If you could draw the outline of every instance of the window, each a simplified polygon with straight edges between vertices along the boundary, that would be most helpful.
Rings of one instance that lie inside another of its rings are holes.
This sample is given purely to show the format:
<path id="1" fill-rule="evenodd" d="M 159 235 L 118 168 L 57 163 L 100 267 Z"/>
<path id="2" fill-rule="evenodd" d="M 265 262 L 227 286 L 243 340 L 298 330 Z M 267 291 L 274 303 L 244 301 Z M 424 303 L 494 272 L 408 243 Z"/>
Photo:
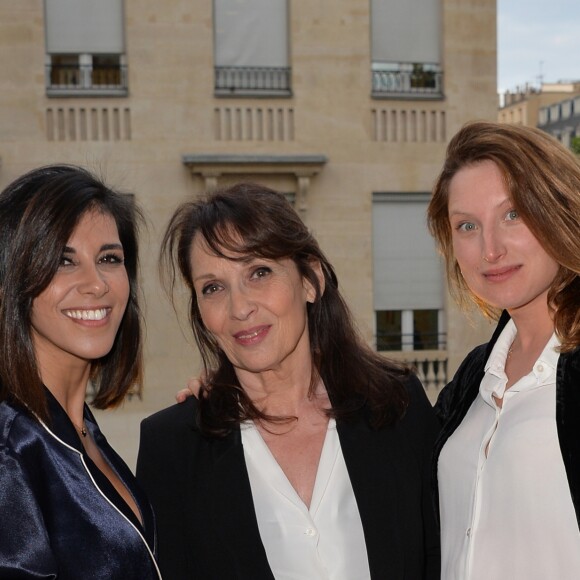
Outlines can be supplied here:
<path id="1" fill-rule="evenodd" d="M 214 33 L 215 95 L 220 96 L 291 96 L 290 68 L 288 64 L 288 0 L 214 0 Z"/>
<path id="2" fill-rule="evenodd" d="M 123 27 L 123 0 L 45 0 L 46 56 L 46 76 L 47 96 L 123 96 L 127 94 L 127 77 Z"/>
<path id="3" fill-rule="evenodd" d="M 374 193 L 373 198 L 373 266 L 374 304 L 376 319 L 376 350 L 436 350 L 445 348 L 442 269 L 435 247 L 426 225 L 426 211 L 429 194 L 406 193 Z"/>
<path id="4" fill-rule="evenodd" d="M 386 97 L 393 98 L 441 98 L 443 94 L 442 83 L 443 74 L 440 64 L 440 41 L 441 33 L 440 0 L 371 0 L 372 95 L 376 98 Z"/>

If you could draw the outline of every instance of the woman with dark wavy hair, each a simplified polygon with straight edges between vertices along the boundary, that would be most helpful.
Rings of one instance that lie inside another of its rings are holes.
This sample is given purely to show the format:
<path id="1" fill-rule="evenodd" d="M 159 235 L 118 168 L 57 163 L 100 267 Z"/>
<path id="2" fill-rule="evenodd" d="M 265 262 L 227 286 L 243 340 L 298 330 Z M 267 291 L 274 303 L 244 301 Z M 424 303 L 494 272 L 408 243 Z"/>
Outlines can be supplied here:
<path id="1" fill-rule="evenodd" d="M 113 191 L 86 170 L 74 166 L 61 165 L 38 168 L 13 181 L 0 195 L 0 514 L 0 578 L 56 578 L 66 580 L 101 578 L 111 580 L 152 580 L 160 577 L 153 555 L 155 543 L 153 514 L 149 503 L 126 465 L 107 443 L 85 401 L 89 379 L 95 387 L 94 406 L 103 409 L 118 405 L 131 388 L 138 388 L 142 376 L 141 337 L 137 279 L 138 252 L 137 237 L 138 212 L 131 198 Z"/>
<path id="2" fill-rule="evenodd" d="M 555 139 L 538 129 L 477 121 L 464 126 L 452 139 L 428 209 L 429 225 L 446 259 L 450 286 L 462 304 L 473 303 L 487 315 L 500 320 L 490 342 L 470 352 L 450 384 L 441 393 L 435 408 L 444 425 L 435 450 L 435 473 L 438 478 L 442 541 L 442 578 L 449 580 L 525 579 L 530 580 L 571 580 L 580 578 L 580 166 L 577 158 Z"/>
<path id="3" fill-rule="evenodd" d="M 369 349 L 358 334 L 339 290 L 335 273 L 320 247 L 284 196 L 259 185 L 239 184 L 178 207 L 167 229 L 162 252 L 173 289 L 178 271 L 191 293 L 190 320 L 204 364 L 204 377 L 199 394 L 143 421 L 137 475 L 151 498 L 158 518 L 161 569 L 171 580 L 240 578 L 250 580 L 296 578 L 343 580 L 377 578 L 408 579 L 439 578 L 438 536 L 432 509 L 429 480 L 430 454 L 437 426 L 423 388 L 415 376 Z"/>

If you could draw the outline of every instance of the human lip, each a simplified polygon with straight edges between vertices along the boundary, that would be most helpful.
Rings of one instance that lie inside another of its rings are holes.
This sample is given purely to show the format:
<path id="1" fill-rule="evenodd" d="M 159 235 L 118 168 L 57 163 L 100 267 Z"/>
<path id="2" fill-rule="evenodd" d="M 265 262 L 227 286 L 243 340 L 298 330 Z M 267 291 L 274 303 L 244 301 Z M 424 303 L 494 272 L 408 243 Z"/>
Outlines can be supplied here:
<path id="1" fill-rule="evenodd" d="M 500 282 L 508 279 L 519 270 L 522 266 L 517 265 L 513 266 L 509 266 L 501 268 L 493 269 L 483 272 L 483 276 L 488 280 L 494 282 Z"/>
<path id="2" fill-rule="evenodd" d="M 72 319 L 85 322 L 88 321 L 92 322 L 97 321 L 101 321 L 105 319 L 111 311 L 111 307 L 101 307 L 103 308 L 85 309 L 68 309 L 63 311 L 64 315 Z"/>
<path id="3" fill-rule="evenodd" d="M 235 339 L 239 344 L 246 345 L 251 345 L 256 344 L 262 341 L 268 333 L 270 329 L 270 325 L 262 325 L 239 331 L 233 335 Z"/>

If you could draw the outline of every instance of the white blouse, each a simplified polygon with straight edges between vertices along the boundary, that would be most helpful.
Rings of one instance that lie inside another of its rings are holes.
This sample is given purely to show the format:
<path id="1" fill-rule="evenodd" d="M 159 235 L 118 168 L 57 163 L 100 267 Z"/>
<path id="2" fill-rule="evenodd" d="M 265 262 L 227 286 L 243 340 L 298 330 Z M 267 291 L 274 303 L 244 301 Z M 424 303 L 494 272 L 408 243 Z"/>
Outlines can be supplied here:
<path id="1" fill-rule="evenodd" d="M 506 357 L 517 331 L 511 319 L 498 339 L 489 357 L 479 393 L 462 422 L 443 447 L 438 466 L 442 538 L 442 580 L 580 580 L 580 535 L 557 435 L 555 384 L 559 341 L 553 334 L 530 373 L 506 390 L 507 377 L 504 371 Z M 494 401 L 493 394 L 504 401 L 501 409 Z"/>
<path id="2" fill-rule="evenodd" d="M 290 483 L 253 423 L 248 421 L 242 425 L 241 430 L 244 452 L 260 534 L 272 572 L 277 580 L 370 580 L 370 574 L 362 525 L 356 501 L 341 449 L 335 421 L 331 418 L 327 429 L 316 477 L 310 508 L 308 509 Z"/>

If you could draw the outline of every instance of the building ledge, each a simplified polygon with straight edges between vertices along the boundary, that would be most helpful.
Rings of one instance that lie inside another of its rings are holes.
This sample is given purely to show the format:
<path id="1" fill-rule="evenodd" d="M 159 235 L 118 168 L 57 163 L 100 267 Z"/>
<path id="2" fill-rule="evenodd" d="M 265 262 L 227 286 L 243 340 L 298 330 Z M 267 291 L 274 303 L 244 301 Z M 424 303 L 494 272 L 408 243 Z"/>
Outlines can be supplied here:
<path id="1" fill-rule="evenodd" d="M 325 155 L 251 155 L 219 154 L 187 154 L 182 156 L 182 163 L 188 167 L 192 174 L 199 174 L 204 180 L 206 189 L 217 188 L 219 176 L 230 174 L 253 175 L 259 174 L 274 175 L 287 174 L 294 175 L 297 181 L 296 204 L 297 209 L 304 212 L 307 208 L 306 201 L 311 178 L 321 171 L 328 160 Z"/>

